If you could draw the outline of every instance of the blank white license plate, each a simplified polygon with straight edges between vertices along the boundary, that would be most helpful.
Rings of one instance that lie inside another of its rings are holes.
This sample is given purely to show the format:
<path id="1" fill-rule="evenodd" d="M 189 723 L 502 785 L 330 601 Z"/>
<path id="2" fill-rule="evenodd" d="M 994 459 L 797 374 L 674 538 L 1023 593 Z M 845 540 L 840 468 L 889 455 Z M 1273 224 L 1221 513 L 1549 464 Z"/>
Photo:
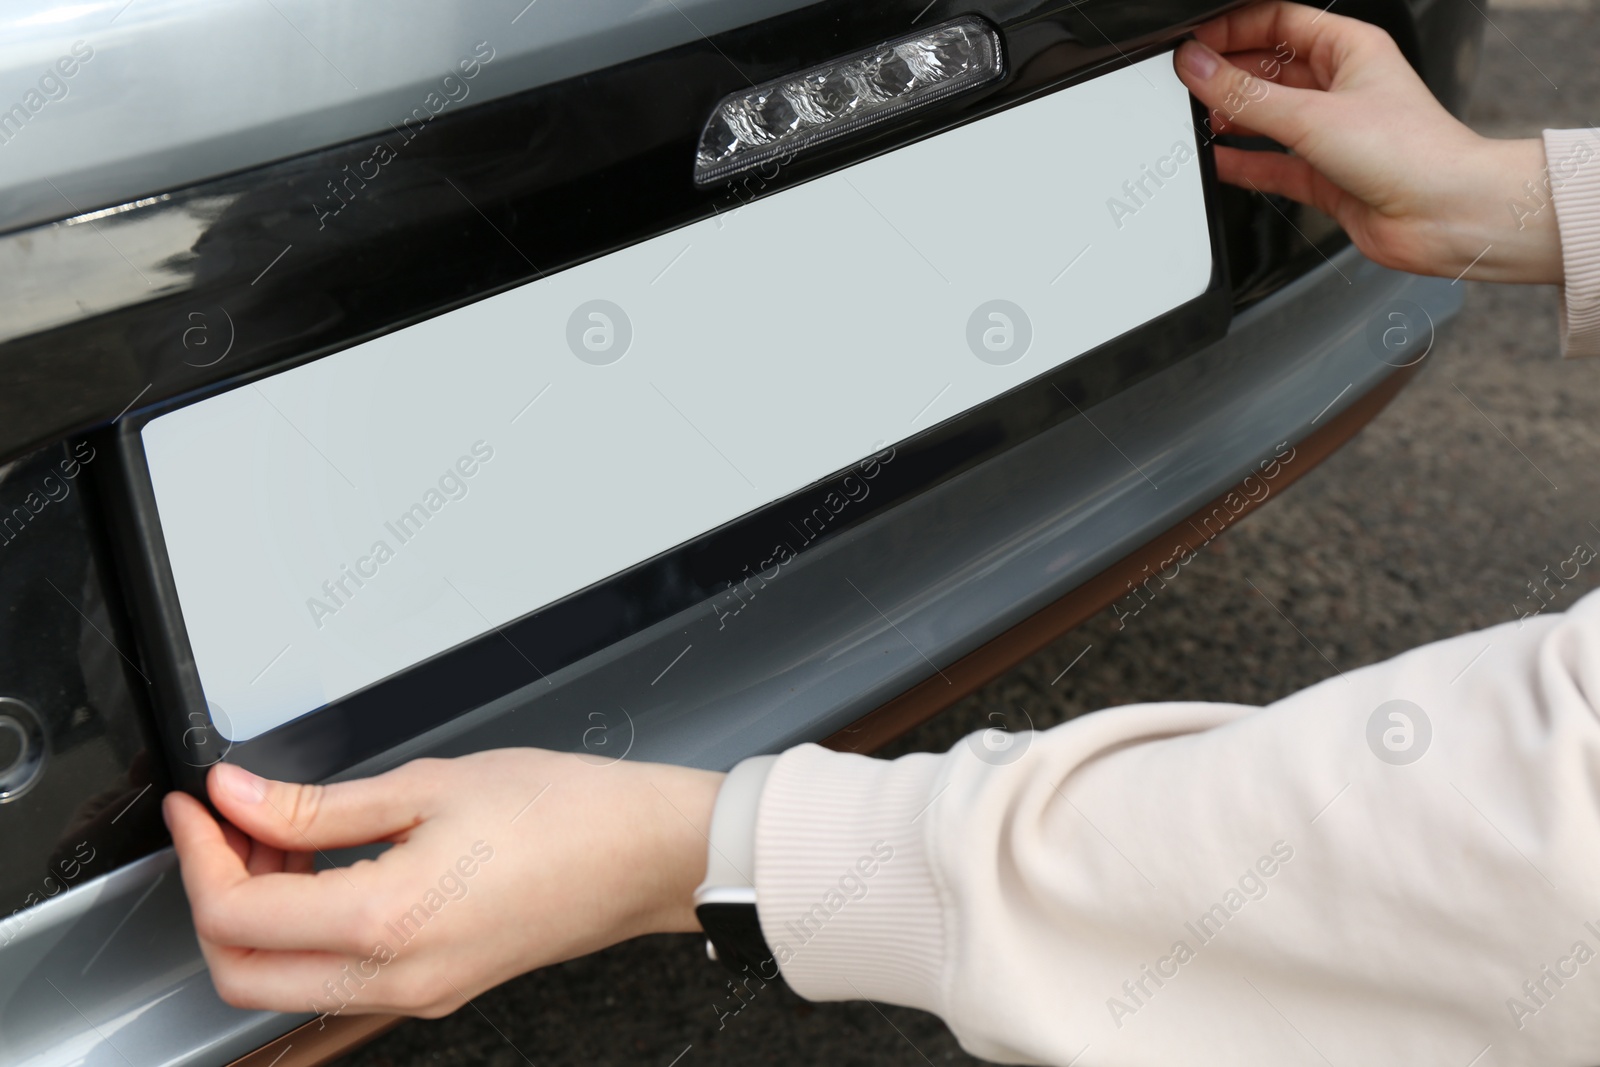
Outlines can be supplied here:
<path id="1" fill-rule="evenodd" d="M 152 420 L 141 432 L 175 584 L 201 683 L 232 741 L 246 740 L 678 545 L 1007 391 L 1203 293 L 1213 265 L 1189 101 L 1166 54 L 1057 93 Z"/>

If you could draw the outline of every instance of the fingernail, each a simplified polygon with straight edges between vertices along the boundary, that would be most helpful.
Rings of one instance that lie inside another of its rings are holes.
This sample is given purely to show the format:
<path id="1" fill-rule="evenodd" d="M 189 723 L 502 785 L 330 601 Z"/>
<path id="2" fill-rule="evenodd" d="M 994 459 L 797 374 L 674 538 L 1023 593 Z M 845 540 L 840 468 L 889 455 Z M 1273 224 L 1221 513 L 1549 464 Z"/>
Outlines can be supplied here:
<path id="1" fill-rule="evenodd" d="M 1221 59 L 1214 51 L 1197 41 L 1188 41 L 1180 49 L 1179 60 L 1183 67 L 1193 76 L 1202 80 L 1208 80 L 1218 69 Z"/>
<path id="2" fill-rule="evenodd" d="M 257 804 L 263 800 L 266 784 L 264 780 L 239 766 L 225 763 L 216 765 L 213 773 L 217 778 L 220 786 L 226 793 L 243 804 Z"/>

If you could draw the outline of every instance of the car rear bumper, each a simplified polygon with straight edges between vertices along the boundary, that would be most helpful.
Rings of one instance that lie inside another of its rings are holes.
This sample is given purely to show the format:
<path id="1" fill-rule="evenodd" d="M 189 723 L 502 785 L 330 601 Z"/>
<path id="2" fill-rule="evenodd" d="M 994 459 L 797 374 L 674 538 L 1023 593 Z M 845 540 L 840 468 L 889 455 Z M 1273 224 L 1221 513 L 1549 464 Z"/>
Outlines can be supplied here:
<path id="1" fill-rule="evenodd" d="M 1224 339 L 1044 433 L 808 550 L 770 581 L 748 583 L 338 775 L 364 776 L 414 757 L 524 744 L 588 752 L 596 760 L 631 757 L 722 769 L 747 756 L 833 735 L 919 687 L 936 691 L 947 673 L 950 701 L 983 678 L 966 658 L 1030 619 L 1034 644 L 1042 610 L 1099 579 L 1133 552 L 1237 486 L 1237 508 L 1225 502 L 1193 543 L 1203 541 L 1308 469 L 1327 449 L 1303 445 L 1348 410 L 1355 416 L 1393 388 L 1398 360 L 1379 341 L 1397 309 L 1418 332 L 1404 350 L 1428 352 L 1432 330 L 1460 308 L 1461 286 L 1383 270 L 1350 249 L 1238 315 Z M 218 1001 L 198 951 L 170 848 L 65 893 L 34 909 L 5 950 L 6 976 L 0 980 L 0 1032 L 7 1063 L 225 1063 L 281 1036 L 308 1017 L 236 1011 Z M 863 749 L 909 720 L 903 716 L 856 736 Z M 922 696 L 913 715 L 938 708 L 938 697 Z M 50 987 L 81 992 L 70 1003 Z M 84 976 L 107 975 L 103 989 Z"/>
<path id="2" fill-rule="evenodd" d="M 1350 250 L 1237 317 L 1225 339 L 1086 412 L 802 554 L 769 583 L 751 579 L 718 597 L 338 776 L 365 776 L 419 755 L 447 755 L 509 745 L 534 745 L 724 769 L 743 757 L 826 736 L 854 722 L 1086 583 L 1136 548 L 1253 474 L 1256 485 L 1242 501 L 1275 493 L 1300 461 L 1293 447 L 1398 371 L 1398 361 L 1369 338 L 1396 308 L 1419 308 L 1437 326 L 1460 308 L 1461 287 L 1384 270 Z M 1408 351 L 1424 352 L 1428 341 L 1418 336 Z M 625 713 L 615 706 L 623 693 L 631 695 Z"/>

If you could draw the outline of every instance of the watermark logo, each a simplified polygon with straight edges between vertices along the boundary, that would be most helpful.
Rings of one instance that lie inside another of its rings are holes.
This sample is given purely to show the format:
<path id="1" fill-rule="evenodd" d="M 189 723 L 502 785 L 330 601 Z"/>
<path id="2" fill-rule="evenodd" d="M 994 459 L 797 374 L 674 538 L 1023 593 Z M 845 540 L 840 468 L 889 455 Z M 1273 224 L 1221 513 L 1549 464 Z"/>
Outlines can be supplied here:
<path id="1" fill-rule="evenodd" d="M 1168 952 L 1151 963 L 1142 963 L 1137 974 L 1123 983 L 1120 991 L 1107 998 L 1106 1007 L 1116 1029 L 1121 1030 L 1126 1019 L 1140 1013 L 1164 986 L 1178 977 L 1186 964 L 1196 958 L 1209 944 L 1225 934 L 1227 926 L 1249 905 L 1265 898 L 1270 890 L 1269 881 L 1295 857 L 1294 847 L 1279 839 L 1235 880 L 1229 887 L 1192 921 L 1184 923 L 1183 934 L 1173 941 Z"/>
<path id="2" fill-rule="evenodd" d="M 93 48 L 86 41 L 78 40 L 73 43 L 67 53 L 57 58 L 54 63 L 46 67 L 35 84 L 27 89 L 21 99 L 7 106 L 0 101 L 0 145 L 9 144 L 33 118 L 48 104 L 65 99 L 70 93 L 70 81 L 95 55 Z"/>
<path id="3" fill-rule="evenodd" d="M 774 544 L 770 555 L 756 566 L 744 565 L 742 579 L 729 581 L 727 590 L 711 602 L 717 617 L 719 631 L 726 628 L 728 619 L 741 613 L 759 593 L 778 578 L 783 568 L 799 557 L 799 553 L 827 533 L 846 509 L 863 503 L 871 493 L 871 483 L 895 457 L 894 446 L 886 446 L 881 440 L 874 443 L 875 452 L 860 462 L 836 484 L 828 488 L 808 512 L 790 519 L 790 526 L 798 536 L 796 544 L 784 541 Z"/>
<path id="4" fill-rule="evenodd" d="M 186 365 L 197 368 L 207 368 L 221 362 L 230 352 L 235 340 L 235 328 L 227 311 L 219 305 L 211 309 L 213 315 L 203 311 L 190 311 L 185 318 L 185 327 L 181 335 L 181 342 L 186 354 L 183 361 Z"/>
<path id="5" fill-rule="evenodd" d="M 1166 181 L 1176 178 L 1182 167 L 1197 157 L 1193 148 L 1181 142 L 1175 142 L 1167 154 L 1156 160 L 1153 167 L 1149 164 L 1142 164 L 1138 176 L 1123 183 L 1121 190 L 1123 197 L 1114 196 L 1107 199 L 1107 209 L 1112 222 L 1117 230 L 1124 228 L 1127 219 L 1134 216 L 1154 198 L 1157 192 L 1165 186 Z"/>
<path id="6" fill-rule="evenodd" d="M 328 1019 L 337 1017 L 354 1002 L 367 983 L 377 978 L 383 968 L 397 959 L 401 951 L 420 935 L 424 928 L 451 903 L 464 899 L 470 894 L 470 882 L 495 856 L 494 848 L 482 839 L 471 844 L 470 855 L 464 854 L 452 865 L 446 867 L 437 879 L 410 908 L 384 924 L 384 938 L 375 941 L 371 955 L 353 963 L 345 962 L 335 977 L 323 982 L 321 995 L 326 997 L 326 1003 L 316 998 L 307 997 L 309 1010 L 318 1016 L 318 1030 L 325 1029 Z"/>
<path id="7" fill-rule="evenodd" d="M 1526 583 L 1527 599 L 1533 603 L 1531 611 L 1514 604 L 1512 609 L 1517 613 L 1519 628 L 1529 619 L 1539 615 L 1556 602 L 1561 591 L 1566 589 L 1569 583 L 1578 578 L 1582 569 L 1600 558 L 1600 551 L 1586 541 L 1580 541 L 1568 558 L 1555 564 L 1555 572 L 1548 563 L 1537 578 Z"/>
<path id="8" fill-rule="evenodd" d="M 1419 305 L 1409 300 L 1398 299 L 1387 304 L 1381 312 L 1368 322 L 1366 334 L 1370 350 L 1379 361 L 1393 367 L 1406 367 L 1418 363 L 1430 353 L 1435 339 L 1435 327 L 1430 315 Z"/>
<path id="9" fill-rule="evenodd" d="M 1001 711 L 990 712 L 988 716 L 990 725 L 984 729 L 968 735 L 965 742 L 974 755 L 983 762 L 996 766 L 1005 766 L 1019 761 L 1030 747 L 1034 729 L 1031 718 L 1024 709 L 1018 708 L 1015 715 Z"/>
<path id="10" fill-rule="evenodd" d="M 1432 735 L 1431 721 L 1421 707 L 1411 701 L 1398 699 L 1385 702 L 1377 707 L 1369 718 L 1366 727 L 1366 737 L 1369 748 L 1383 762 L 1398 766 L 1409 765 L 1421 759 L 1431 745 Z"/>
<path id="11" fill-rule="evenodd" d="M 593 766 L 609 766 L 625 758 L 631 750 L 635 737 L 634 723 L 626 709 L 619 707 L 620 719 L 608 712 L 597 710 L 588 712 L 586 719 L 588 724 L 581 735 L 582 750 L 577 753 L 579 759 Z"/>
<path id="12" fill-rule="evenodd" d="M 1508 199 L 1507 206 L 1520 231 L 1526 228 L 1528 220 L 1541 214 L 1553 201 L 1553 193 L 1576 178 L 1594 158 L 1594 151 L 1588 143 L 1579 142 L 1564 156 L 1552 162 L 1543 169 L 1541 178 L 1536 184 L 1533 180 L 1524 181 L 1522 188 L 1526 195 L 1526 200 Z"/>
<path id="13" fill-rule="evenodd" d="M 28 893 L 20 905 L 0 922 L 0 948 L 9 945 L 18 938 L 37 915 L 32 909 L 37 905 L 69 889 L 87 870 L 97 857 L 97 850 L 85 840 L 78 843 L 69 857 L 59 848 L 39 889 Z"/>
<path id="14" fill-rule="evenodd" d="M 1191 542 L 1186 535 L 1174 544 L 1174 551 L 1152 573 L 1150 565 L 1143 566 L 1144 575 L 1138 583 L 1126 580 L 1128 594 L 1111 605 L 1119 630 L 1126 629 L 1129 620 L 1137 616 L 1170 584 L 1176 581 L 1185 566 L 1198 559 L 1198 552 L 1218 536 L 1251 507 L 1266 501 L 1273 489 L 1273 482 L 1296 457 L 1296 450 L 1286 442 L 1280 442 L 1272 456 L 1258 463 L 1259 475 L 1254 472 L 1246 476 L 1240 486 L 1228 492 L 1210 513 L 1188 523 L 1199 540 Z"/>
<path id="15" fill-rule="evenodd" d="M 228 738 L 233 732 L 229 718 L 223 708 L 207 698 L 207 713 L 193 712 L 188 714 L 189 725 L 180 738 L 180 746 L 184 762 L 196 768 L 206 768 L 223 760 L 231 749 L 232 741 Z"/>
<path id="16" fill-rule="evenodd" d="M 823 930 L 828 922 L 851 903 L 863 899 L 869 892 L 871 879 L 894 858 L 894 846 L 885 840 L 877 840 L 852 865 L 846 867 L 834 883 L 827 885 L 818 901 L 775 932 L 795 942 L 793 949 L 785 940 L 773 942 L 774 959 L 780 966 L 787 963 Z"/>
<path id="17" fill-rule="evenodd" d="M 969 348 L 977 358 L 992 365 L 1003 366 L 1016 363 L 1026 355 L 1033 338 L 1031 320 L 1020 306 L 1007 300 L 990 300 L 978 306 L 972 313 L 967 322 L 966 335 Z"/>
<path id="18" fill-rule="evenodd" d="M 731 980 L 726 984 L 730 994 L 726 1007 L 716 1004 L 710 1005 L 719 1020 L 719 1031 L 726 1028 L 728 1019 L 736 1016 L 779 976 L 781 966 L 789 963 L 820 933 L 831 919 L 851 903 L 865 898 L 870 890 L 870 881 L 894 856 L 894 847 L 887 841 L 877 840 L 826 889 L 819 901 L 784 925 L 780 932 L 795 943 L 794 949 L 784 940 L 773 941 L 771 957 L 752 966 L 746 963 L 737 986 Z M 756 981 L 757 988 L 751 989 L 751 979 Z"/>
<path id="19" fill-rule="evenodd" d="M 1286 40 L 1278 43 L 1271 56 L 1260 59 L 1255 66 L 1266 82 L 1248 73 L 1238 89 L 1229 91 L 1220 106 L 1209 111 L 1209 130 L 1204 131 L 1207 144 L 1219 134 L 1229 131 L 1228 127 L 1235 127 L 1235 120 L 1252 103 L 1258 103 L 1265 99 L 1284 68 L 1297 59 L 1297 52 Z"/>
<path id="20" fill-rule="evenodd" d="M 379 575 L 390 561 L 396 558 L 399 549 L 415 539 L 429 522 L 449 503 L 464 499 L 470 491 L 469 481 L 494 457 L 494 447 L 486 441 L 480 440 L 470 445 L 470 455 L 463 454 L 442 472 L 434 486 L 427 489 L 418 500 L 392 520 L 383 522 L 384 529 L 396 542 L 392 547 L 386 538 L 376 538 L 366 554 L 355 559 L 353 564 L 341 564 L 338 573 L 321 584 L 320 595 L 306 598 L 306 606 L 314 629 L 321 630 L 329 619 L 353 602 L 354 595 Z"/>
<path id="21" fill-rule="evenodd" d="M 1553 964 L 1543 965 L 1533 978 L 1524 981 L 1521 986 L 1521 995 L 1507 998 L 1506 1005 L 1512 1022 L 1519 1031 L 1525 1029 L 1528 1019 L 1538 1014 L 1553 1001 L 1568 982 L 1579 977 L 1581 968 L 1596 957 L 1596 953 L 1586 940 L 1580 938 L 1573 943 L 1567 955 L 1557 958 Z M 1600 940 L 1600 927 L 1586 920 L 1583 925 L 1588 934 Z"/>
<path id="22" fill-rule="evenodd" d="M 318 221 L 318 231 L 326 228 L 328 222 L 357 200 L 370 183 L 379 179 L 385 167 L 398 158 L 398 153 L 424 131 L 432 119 L 453 104 L 462 104 L 470 94 L 470 82 L 496 57 L 495 49 L 485 40 L 475 45 L 471 54 L 459 60 L 455 68 L 442 76 L 429 91 L 417 107 L 397 125 L 390 124 L 397 138 L 392 142 L 387 138 L 376 142 L 369 155 L 352 163 L 344 163 L 335 177 L 324 182 L 329 195 L 310 205 Z"/>
<path id="23" fill-rule="evenodd" d="M 566 333 L 568 347 L 579 359 L 592 365 L 601 366 L 612 364 L 623 358 L 631 344 L 633 333 L 630 319 L 621 307 L 611 301 L 596 299 L 581 304 L 572 313 L 567 322 Z"/>
<path id="24" fill-rule="evenodd" d="M 0 546 L 9 545 L 50 504 L 63 502 L 70 494 L 72 481 L 97 454 L 87 441 L 78 441 L 71 447 L 71 453 L 57 462 L 55 470 L 43 476 L 38 483 L 27 491 L 20 504 L 0 504 Z"/>

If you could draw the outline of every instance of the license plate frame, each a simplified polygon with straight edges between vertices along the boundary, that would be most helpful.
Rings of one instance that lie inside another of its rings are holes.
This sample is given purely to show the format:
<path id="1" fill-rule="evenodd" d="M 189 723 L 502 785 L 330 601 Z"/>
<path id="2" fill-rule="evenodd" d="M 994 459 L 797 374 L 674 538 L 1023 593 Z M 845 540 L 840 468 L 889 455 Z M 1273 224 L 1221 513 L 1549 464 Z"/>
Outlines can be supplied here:
<path id="1" fill-rule="evenodd" d="M 594 616 L 598 605 L 623 603 L 654 585 L 649 575 L 675 569 L 695 575 L 702 586 L 737 577 L 704 580 L 720 560 L 763 562 L 749 547 L 770 540 L 770 530 L 822 505 L 867 455 L 847 463 L 594 580 L 506 620 L 486 620 L 486 628 L 245 737 L 213 720 L 180 591 L 144 434 L 160 419 L 211 401 L 232 388 L 143 411 L 121 424 L 118 450 L 127 489 L 127 540 L 135 548 L 143 578 L 135 603 L 165 651 L 157 689 L 170 709 L 162 715 L 169 744 L 184 766 L 198 770 L 223 757 L 285 777 L 323 777 L 530 680 L 531 651 L 545 664 L 532 670 L 543 676 L 627 635 L 613 625 L 544 657 L 573 619 Z M 877 463 L 883 475 L 869 506 L 863 504 L 825 532 L 833 537 L 895 503 L 943 481 L 1169 364 L 1225 331 L 1231 308 L 1215 202 L 1215 181 L 1209 146 L 1196 132 L 1197 110 L 1186 101 L 1208 261 L 1200 290 L 1132 326 L 1034 372 L 891 445 L 897 463 Z M 1149 220 L 1166 187 L 1145 178 L 1142 203 L 1108 193 L 1107 213 L 1115 221 L 1109 201 L 1119 199 Z M 628 620 L 633 633 L 687 606 L 679 602 Z M 397 680 L 403 676 L 418 693 L 400 714 L 393 714 Z M 1101 80 L 1096 78 L 1033 96 L 1024 107 Z M 270 377 L 280 378 L 326 362 L 328 356 Z M 1011 113 L 1003 110 L 968 125 L 975 128 Z M 479 302 L 427 321 L 435 323 L 479 306 Z M 1146 76 L 1133 62 L 1118 70 Z M 1076 266 L 1063 254 L 1063 275 Z M 216 620 L 196 619 L 197 626 L 213 626 Z M 477 684 L 458 684 L 471 673 Z M 740 224 L 739 217 L 714 223 Z"/>

